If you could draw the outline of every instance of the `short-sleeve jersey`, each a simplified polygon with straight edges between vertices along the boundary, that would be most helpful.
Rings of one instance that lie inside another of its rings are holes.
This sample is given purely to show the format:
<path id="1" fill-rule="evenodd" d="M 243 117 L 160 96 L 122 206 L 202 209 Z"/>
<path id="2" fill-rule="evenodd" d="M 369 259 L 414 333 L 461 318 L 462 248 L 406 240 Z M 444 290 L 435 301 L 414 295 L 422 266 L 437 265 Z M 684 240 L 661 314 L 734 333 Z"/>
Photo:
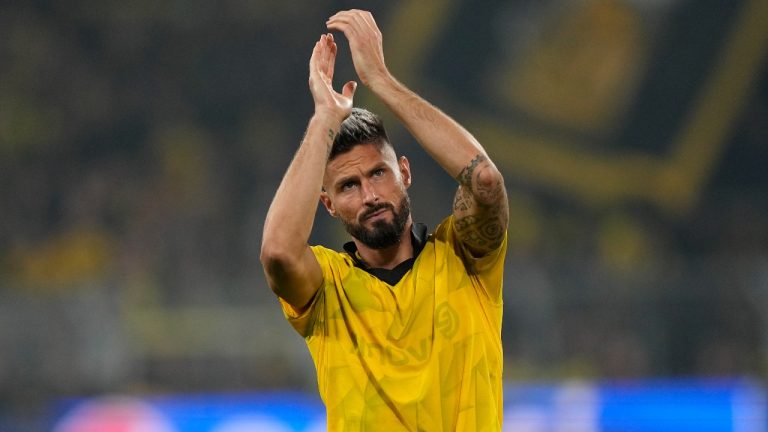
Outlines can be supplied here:
<path id="1" fill-rule="evenodd" d="M 320 394 L 327 408 L 328 431 L 500 431 L 502 418 L 502 349 L 501 338 L 503 265 L 506 248 L 506 238 L 499 248 L 480 258 L 475 258 L 458 242 L 451 215 L 443 221 L 429 237 L 410 269 L 393 287 L 355 265 L 350 255 L 314 245 L 312 250 L 322 268 L 324 282 L 306 310 L 299 314 L 288 304 L 281 301 L 284 313 L 292 325 L 305 339 L 316 367 Z"/>

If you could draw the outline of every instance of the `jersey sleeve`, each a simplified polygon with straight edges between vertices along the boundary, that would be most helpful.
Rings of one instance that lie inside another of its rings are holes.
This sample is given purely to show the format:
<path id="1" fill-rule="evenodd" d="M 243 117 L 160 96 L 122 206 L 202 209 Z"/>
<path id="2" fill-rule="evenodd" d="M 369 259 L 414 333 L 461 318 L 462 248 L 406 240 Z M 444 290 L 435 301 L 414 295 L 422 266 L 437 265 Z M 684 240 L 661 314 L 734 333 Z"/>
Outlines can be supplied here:
<path id="1" fill-rule="evenodd" d="M 305 339 L 309 339 L 316 332 L 318 324 L 324 321 L 323 315 L 325 310 L 326 297 L 329 290 L 333 290 L 337 279 L 334 275 L 334 269 L 338 270 L 344 260 L 341 254 L 321 246 L 312 246 L 310 247 L 318 262 L 322 270 L 323 278 L 323 283 L 307 306 L 302 310 L 298 310 L 282 299 L 278 298 L 280 302 L 284 315 L 293 328 Z"/>
<path id="2" fill-rule="evenodd" d="M 469 275 L 485 293 L 492 302 L 497 303 L 502 302 L 503 270 L 507 247 L 507 233 L 505 230 L 503 242 L 495 249 L 479 257 L 473 255 L 460 239 L 454 225 L 454 216 L 449 216 L 440 225 L 437 231 L 445 230 L 444 236 L 465 266 Z"/>
<path id="3" fill-rule="evenodd" d="M 317 305 L 323 303 L 324 297 L 324 284 L 316 293 L 306 308 L 302 311 L 298 310 L 281 298 L 278 297 L 284 316 L 291 325 L 302 337 L 307 338 L 312 334 L 312 330 L 317 319 L 318 311 L 323 307 Z"/>

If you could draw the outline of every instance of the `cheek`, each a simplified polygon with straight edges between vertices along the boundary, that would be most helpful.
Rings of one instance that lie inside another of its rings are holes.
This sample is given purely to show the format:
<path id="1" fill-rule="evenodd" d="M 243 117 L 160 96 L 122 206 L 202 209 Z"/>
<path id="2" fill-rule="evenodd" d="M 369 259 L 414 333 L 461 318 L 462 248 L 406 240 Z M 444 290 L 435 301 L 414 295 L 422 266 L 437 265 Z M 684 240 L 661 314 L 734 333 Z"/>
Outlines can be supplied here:
<path id="1" fill-rule="evenodd" d="M 344 199 L 338 200 L 335 204 L 335 208 L 337 216 L 345 220 L 357 220 L 357 213 L 360 207 L 360 206 L 356 204 L 356 200 L 352 199 Z"/>
<path id="2" fill-rule="evenodd" d="M 397 174 L 392 176 L 391 180 L 388 182 L 387 187 L 392 191 L 397 194 L 402 194 L 407 190 L 407 186 L 402 176 L 401 176 L 399 172 Z"/>
<path id="3" fill-rule="evenodd" d="M 407 193 L 407 187 L 402 181 L 396 181 L 392 184 L 391 184 L 389 189 L 391 193 L 390 194 L 391 200 L 397 202 Z"/>

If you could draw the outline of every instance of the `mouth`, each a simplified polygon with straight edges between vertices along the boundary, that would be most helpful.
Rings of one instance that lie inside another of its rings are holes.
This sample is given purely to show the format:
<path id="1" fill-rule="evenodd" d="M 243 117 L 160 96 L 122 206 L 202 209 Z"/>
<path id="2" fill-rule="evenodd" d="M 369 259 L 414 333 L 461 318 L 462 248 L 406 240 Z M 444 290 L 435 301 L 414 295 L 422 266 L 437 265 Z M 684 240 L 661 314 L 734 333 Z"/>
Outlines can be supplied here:
<path id="1" fill-rule="evenodd" d="M 388 211 L 390 211 L 390 207 L 382 207 L 377 209 L 376 209 L 371 212 L 365 214 L 362 219 L 364 221 L 377 218 L 381 216 Z"/>

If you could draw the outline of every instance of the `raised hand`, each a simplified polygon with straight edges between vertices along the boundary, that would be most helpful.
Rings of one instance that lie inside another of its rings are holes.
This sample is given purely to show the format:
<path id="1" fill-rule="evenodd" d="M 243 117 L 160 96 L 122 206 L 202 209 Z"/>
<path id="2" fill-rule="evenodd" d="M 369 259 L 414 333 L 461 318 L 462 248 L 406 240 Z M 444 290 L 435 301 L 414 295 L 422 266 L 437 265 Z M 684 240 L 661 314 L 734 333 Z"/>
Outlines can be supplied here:
<path id="1" fill-rule="evenodd" d="M 353 9 L 346 11 L 341 11 L 329 18 L 326 24 L 328 29 L 343 32 L 349 42 L 353 62 L 357 73 L 362 83 L 370 87 L 376 84 L 381 80 L 390 77 L 385 64 L 382 42 L 382 35 L 371 13 L 367 11 Z"/>
<path id="2" fill-rule="evenodd" d="M 315 45 L 309 64 L 309 85 L 315 105 L 315 114 L 326 114 L 335 118 L 341 123 L 349 114 L 353 105 L 353 98 L 357 83 L 349 80 L 343 87 L 341 93 L 336 92 L 332 85 L 337 49 L 336 45 L 331 34 L 323 34 Z"/>

